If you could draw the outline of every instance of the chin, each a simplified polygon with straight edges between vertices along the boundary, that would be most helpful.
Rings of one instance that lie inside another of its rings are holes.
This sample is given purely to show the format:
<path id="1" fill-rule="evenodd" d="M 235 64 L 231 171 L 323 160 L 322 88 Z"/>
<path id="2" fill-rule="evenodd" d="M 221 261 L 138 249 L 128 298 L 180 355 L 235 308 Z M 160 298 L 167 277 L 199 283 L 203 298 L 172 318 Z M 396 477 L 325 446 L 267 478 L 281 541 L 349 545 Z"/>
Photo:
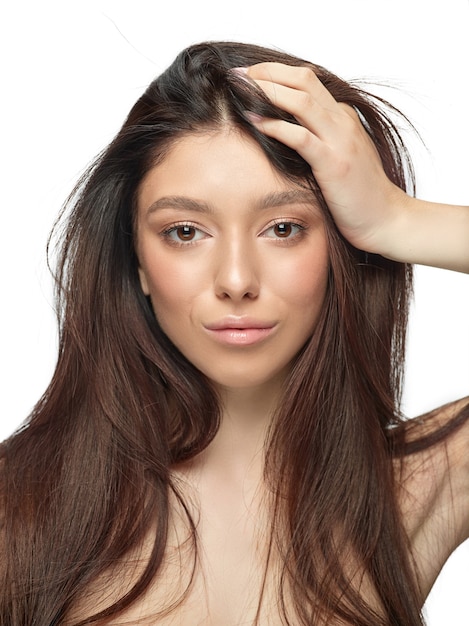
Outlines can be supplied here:
<path id="1" fill-rule="evenodd" d="M 242 392 L 240 391 L 251 392 L 271 390 L 270 388 L 277 393 L 282 385 L 291 368 L 290 366 L 261 375 L 257 372 L 250 371 L 245 367 L 242 372 L 236 371 L 232 371 L 224 373 L 218 372 L 216 376 L 211 376 L 207 372 L 206 374 L 210 379 L 215 387 L 225 391 Z"/>

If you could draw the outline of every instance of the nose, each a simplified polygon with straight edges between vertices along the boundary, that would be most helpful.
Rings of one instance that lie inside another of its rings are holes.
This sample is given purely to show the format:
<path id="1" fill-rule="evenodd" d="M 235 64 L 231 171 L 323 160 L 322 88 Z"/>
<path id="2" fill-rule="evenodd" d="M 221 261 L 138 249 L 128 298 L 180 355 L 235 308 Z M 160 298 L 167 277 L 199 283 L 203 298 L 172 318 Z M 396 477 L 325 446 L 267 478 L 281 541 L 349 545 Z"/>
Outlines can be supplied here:
<path id="1" fill-rule="evenodd" d="M 259 294 L 259 273 L 255 256 L 255 251 L 240 242 L 233 241 L 220 249 L 218 256 L 215 277 L 215 292 L 218 298 L 225 299 L 230 299 L 234 301 L 241 301 L 244 299 L 255 299 Z"/>

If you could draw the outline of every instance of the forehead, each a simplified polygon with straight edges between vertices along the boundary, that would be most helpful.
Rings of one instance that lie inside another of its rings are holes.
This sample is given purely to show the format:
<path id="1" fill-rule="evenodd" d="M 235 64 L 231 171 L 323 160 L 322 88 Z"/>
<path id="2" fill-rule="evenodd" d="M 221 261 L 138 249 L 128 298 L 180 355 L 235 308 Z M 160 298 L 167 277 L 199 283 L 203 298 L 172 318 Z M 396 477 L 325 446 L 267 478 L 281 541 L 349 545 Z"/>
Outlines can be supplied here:
<path id="1" fill-rule="evenodd" d="M 174 142 L 163 159 L 146 174 L 139 187 L 138 199 L 139 211 L 146 210 L 161 198 L 171 196 L 185 197 L 216 206 L 230 204 L 239 206 L 246 204 L 259 204 L 262 198 L 289 192 L 292 200 L 294 191 L 298 201 L 316 204 L 316 198 L 310 190 L 290 180 L 275 169 L 260 147 L 252 138 L 236 129 L 228 127 L 216 130 L 187 135 Z"/>

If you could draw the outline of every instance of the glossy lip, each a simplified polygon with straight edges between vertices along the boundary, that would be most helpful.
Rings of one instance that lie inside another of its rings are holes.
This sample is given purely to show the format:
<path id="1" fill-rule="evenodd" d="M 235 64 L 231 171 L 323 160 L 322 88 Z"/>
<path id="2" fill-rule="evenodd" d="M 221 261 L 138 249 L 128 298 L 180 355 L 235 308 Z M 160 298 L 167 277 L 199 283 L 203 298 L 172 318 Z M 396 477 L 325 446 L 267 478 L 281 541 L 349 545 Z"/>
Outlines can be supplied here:
<path id="1" fill-rule="evenodd" d="M 209 330 L 244 329 L 268 329 L 272 328 L 276 325 L 276 321 L 264 321 L 246 316 L 227 316 L 218 321 L 205 325 L 205 329 Z"/>
<path id="2" fill-rule="evenodd" d="M 245 316 L 228 316 L 213 323 L 205 325 L 206 331 L 219 342 L 231 346 L 247 346 L 256 344 L 264 340 L 272 334 L 277 326 L 277 322 L 260 320 Z"/>

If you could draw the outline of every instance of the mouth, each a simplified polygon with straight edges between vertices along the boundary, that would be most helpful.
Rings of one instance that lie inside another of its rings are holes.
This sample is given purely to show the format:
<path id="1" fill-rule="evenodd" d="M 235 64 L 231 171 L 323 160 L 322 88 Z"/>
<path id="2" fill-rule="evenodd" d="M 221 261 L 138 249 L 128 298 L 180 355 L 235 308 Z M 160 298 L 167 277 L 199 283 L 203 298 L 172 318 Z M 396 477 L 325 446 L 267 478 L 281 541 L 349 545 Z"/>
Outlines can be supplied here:
<path id="1" fill-rule="evenodd" d="M 278 323 L 274 321 L 266 321 L 244 316 L 236 317 L 238 316 L 228 316 L 215 322 L 205 325 L 206 329 L 211 331 L 228 330 L 236 330 L 259 329 L 259 330 L 266 329 L 271 329 Z"/>
<path id="2" fill-rule="evenodd" d="M 206 324 L 205 328 L 209 335 L 220 343 L 231 346 L 247 346 L 254 345 L 263 341 L 273 334 L 278 322 L 253 319 L 255 318 L 229 316 L 210 324 Z"/>

